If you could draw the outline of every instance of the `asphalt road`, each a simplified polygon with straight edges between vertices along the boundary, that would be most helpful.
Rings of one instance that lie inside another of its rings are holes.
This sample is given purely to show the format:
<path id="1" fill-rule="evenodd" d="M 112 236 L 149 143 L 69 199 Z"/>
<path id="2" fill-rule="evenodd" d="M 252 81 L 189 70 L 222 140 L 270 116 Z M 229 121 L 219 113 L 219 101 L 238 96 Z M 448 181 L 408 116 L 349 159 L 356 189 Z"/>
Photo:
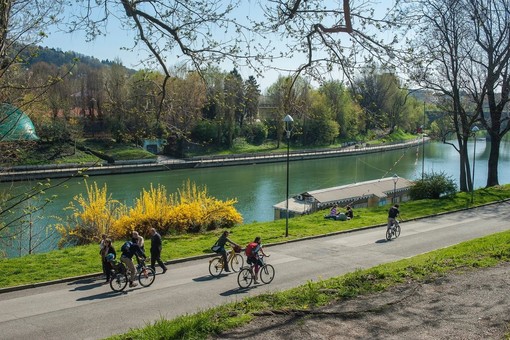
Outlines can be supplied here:
<path id="1" fill-rule="evenodd" d="M 270 285 L 259 285 L 247 290 L 240 290 L 237 285 L 237 274 L 225 275 L 215 280 L 208 275 L 208 258 L 171 265 L 166 275 L 158 275 L 153 285 L 147 288 L 136 287 L 121 293 L 115 293 L 101 280 L 88 279 L 0 294 L 0 339 L 99 339 L 115 334 L 123 333 L 132 328 L 138 328 L 162 318 L 171 318 L 269 291 L 284 290 L 314 280 L 335 276 L 356 270 L 409 257 L 478 237 L 510 229 L 510 207 L 508 202 L 420 220 L 401 223 L 403 234 L 396 240 L 385 242 L 385 227 L 381 227 L 279 245 L 265 248 L 271 256 L 267 261 L 275 267 L 276 277 Z M 292 219 L 288 230 L 292 234 Z"/>

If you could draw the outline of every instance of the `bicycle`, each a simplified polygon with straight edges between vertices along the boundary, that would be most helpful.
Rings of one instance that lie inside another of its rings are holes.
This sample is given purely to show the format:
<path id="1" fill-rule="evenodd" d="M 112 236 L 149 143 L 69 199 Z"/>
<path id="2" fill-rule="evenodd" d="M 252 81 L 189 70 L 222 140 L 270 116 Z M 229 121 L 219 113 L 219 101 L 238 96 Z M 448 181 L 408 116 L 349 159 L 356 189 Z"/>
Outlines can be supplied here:
<path id="1" fill-rule="evenodd" d="M 386 235 L 386 240 L 389 241 L 394 237 L 394 238 L 398 238 L 401 232 L 401 228 L 398 220 L 395 220 L 394 224 L 389 227 L 391 228 L 387 228 Z"/>
<path id="2" fill-rule="evenodd" d="M 251 264 L 248 268 L 248 266 L 242 268 L 238 275 L 238 284 L 240 288 L 247 288 L 255 281 L 254 264 Z M 259 269 L 259 279 L 265 284 L 271 283 L 274 278 L 275 274 L 275 270 L 273 266 L 264 262 L 264 254 L 259 257 L 263 264 Z"/>
<path id="3" fill-rule="evenodd" d="M 126 287 L 129 281 L 128 276 L 129 278 L 130 273 L 129 269 L 123 263 L 119 261 L 120 262 L 113 262 L 112 264 L 110 286 L 113 291 L 118 292 L 123 291 Z M 155 280 L 155 271 L 151 268 L 146 265 L 144 260 L 140 258 L 140 263 L 136 267 L 138 277 L 138 281 L 142 287 L 146 287 L 150 286 Z"/>
<path id="4" fill-rule="evenodd" d="M 244 259 L 240 253 L 241 251 L 241 247 L 233 247 L 233 249 L 228 252 L 227 262 L 229 263 L 230 267 L 234 272 L 238 272 L 242 268 L 244 264 Z M 220 254 L 220 256 L 215 257 L 209 261 L 209 273 L 214 277 L 218 277 L 224 270 L 223 258 Z"/>

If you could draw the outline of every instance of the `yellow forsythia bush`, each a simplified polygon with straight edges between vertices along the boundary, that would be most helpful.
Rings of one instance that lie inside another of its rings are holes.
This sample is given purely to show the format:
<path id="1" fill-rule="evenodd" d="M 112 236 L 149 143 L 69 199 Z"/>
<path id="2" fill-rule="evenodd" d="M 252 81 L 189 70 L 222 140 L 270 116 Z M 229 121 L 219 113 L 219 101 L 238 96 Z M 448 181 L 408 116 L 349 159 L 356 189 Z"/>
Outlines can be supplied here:
<path id="1" fill-rule="evenodd" d="M 218 228 L 231 227 L 242 222 L 242 217 L 234 206 L 237 200 L 228 200 L 224 202 L 208 196 L 206 188 L 199 188 L 188 180 L 176 194 L 168 195 L 165 186 L 159 185 L 155 188 L 151 185 L 149 190 L 143 190 L 139 198 L 135 200 L 133 207 L 128 207 L 113 200 L 107 195 L 106 185 L 100 190 L 95 182 L 93 186 L 87 186 L 88 199 L 84 199 L 81 195 L 74 198 L 82 209 L 75 208 L 75 204 L 71 202 L 69 208 L 74 209 L 73 218 L 75 229 L 70 222 L 66 227 L 60 225 L 59 229 L 62 234 L 62 243 L 82 244 L 85 239 L 91 242 L 102 233 L 106 233 L 114 239 L 124 239 L 134 230 L 145 236 L 149 236 L 149 229 L 155 227 L 161 234 L 174 233 L 201 232 Z"/>
<path id="2" fill-rule="evenodd" d="M 66 209 L 73 211 L 66 223 L 56 225 L 56 229 L 60 232 L 61 238 L 58 245 L 61 247 L 67 244 L 77 245 L 86 244 L 99 240 L 101 234 L 109 234 L 112 224 L 118 218 L 119 214 L 120 203 L 107 194 L 107 188 L 106 184 L 100 189 L 95 181 L 93 185 L 88 186 L 85 180 L 86 191 L 87 195 L 80 194 L 74 197 L 73 200 Z"/>
<path id="3" fill-rule="evenodd" d="M 155 188 L 151 185 L 149 190 L 143 190 L 139 198 L 135 200 L 134 205 L 131 209 L 123 205 L 119 218 L 113 223 L 111 236 L 117 239 L 127 237 L 133 230 L 137 230 L 142 235 L 149 235 L 150 228 L 156 228 L 160 233 L 164 233 L 169 219 L 169 212 L 173 206 L 172 197 L 167 195 L 166 188 L 160 185 Z"/>

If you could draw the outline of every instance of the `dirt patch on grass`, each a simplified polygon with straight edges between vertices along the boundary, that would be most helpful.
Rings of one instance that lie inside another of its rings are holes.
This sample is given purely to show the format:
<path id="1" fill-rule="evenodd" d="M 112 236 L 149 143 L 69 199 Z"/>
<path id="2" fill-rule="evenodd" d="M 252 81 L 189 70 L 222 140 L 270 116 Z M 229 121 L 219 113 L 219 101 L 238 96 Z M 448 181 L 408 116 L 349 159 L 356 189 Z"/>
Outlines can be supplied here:
<path id="1" fill-rule="evenodd" d="M 287 315 L 258 316 L 249 324 L 217 337 L 223 339 L 338 339 L 500 339 L 509 332 L 510 314 L 510 264 L 506 263 L 497 267 L 469 271 L 464 273 L 450 274 L 427 283 L 412 283 L 395 287 L 384 292 L 333 303 L 326 307 L 306 313 L 294 313 Z"/>

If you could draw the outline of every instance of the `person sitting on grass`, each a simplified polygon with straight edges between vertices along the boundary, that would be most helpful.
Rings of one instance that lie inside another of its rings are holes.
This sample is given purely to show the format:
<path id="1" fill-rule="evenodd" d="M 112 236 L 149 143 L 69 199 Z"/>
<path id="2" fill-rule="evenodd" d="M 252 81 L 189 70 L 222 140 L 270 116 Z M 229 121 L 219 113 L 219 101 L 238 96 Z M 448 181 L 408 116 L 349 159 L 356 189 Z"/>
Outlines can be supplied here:
<path id="1" fill-rule="evenodd" d="M 347 205 L 345 214 L 347 218 L 347 220 L 349 220 L 353 218 L 353 211 L 351 206 L 349 205 Z"/>
<path id="2" fill-rule="evenodd" d="M 326 215 L 325 218 L 328 219 L 336 219 L 338 214 L 337 208 L 338 210 L 338 205 L 336 204 L 334 204 L 331 209 L 329 215 Z"/>

